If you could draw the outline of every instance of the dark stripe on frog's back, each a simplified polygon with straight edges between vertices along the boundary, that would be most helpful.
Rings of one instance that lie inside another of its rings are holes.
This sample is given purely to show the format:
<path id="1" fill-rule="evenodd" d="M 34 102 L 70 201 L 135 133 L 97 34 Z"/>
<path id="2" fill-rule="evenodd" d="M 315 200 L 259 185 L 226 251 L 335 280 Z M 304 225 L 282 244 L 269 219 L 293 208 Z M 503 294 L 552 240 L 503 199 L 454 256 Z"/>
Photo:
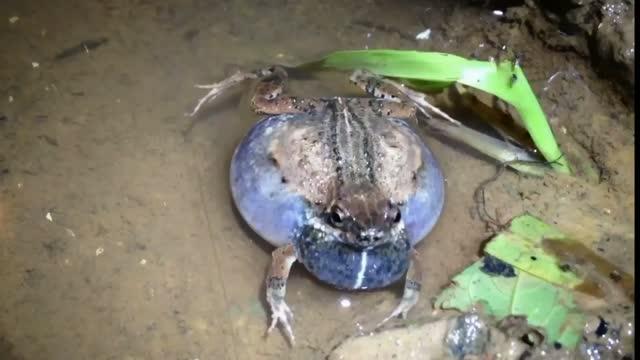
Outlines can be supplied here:
<path id="1" fill-rule="evenodd" d="M 329 156 L 332 160 L 333 166 L 335 170 L 337 186 L 339 188 L 344 185 L 344 177 L 341 164 L 340 163 L 342 159 L 342 155 L 339 149 L 338 130 L 337 106 L 336 106 L 335 102 L 330 102 L 327 107 L 327 111 L 323 119 L 323 129 L 327 137 L 327 143 L 329 147 Z"/>
<path id="2" fill-rule="evenodd" d="M 351 116 L 351 120 L 359 127 L 361 139 L 360 138 L 359 154 L 361 160 L 366 174 L 366 178 L 373 184 L 375 184 L 375 159 L 373 155 L 375 151 L 374 147 L 375 143 L 375 138 L 369 127 L 371 120 L 373 122 L 371 109 L 365 109 L 360 106 L 359 99 L 348 99 L 345 105 L 347 106 L 348 112 Z"/>
<path id="3" fill-rule="evenodd" d="M 312 203 L 327 203 L 347 185 L 363 184 L 374 185 L 382 190 L 385 195 L 397 201 L 406 201 L 415 191 L 416 183 L 411 181 L 411 176 L 422 166 L 419 139 L 395 119 L 390 119 L 381 114 L 379 101 L 358 98 L 352 99 L 342 99 L 342 106 L 336 98 L 325 99 L 326 105 L 307 113 L 301 113 L 268 136 L 272 139 L 268 155 L 281 172 L 283 180 L 292 191 L 303 196 Z M 355 145 L 352 156 L 345 156 L 345 146 Z M 344 132 L 347 122 L 352 130 L 349 135 Z M 392 155 L 392 151 L 396 154 L 405 154 L 399 158 Z M 348 117 L 341 112 L 346 109 Z"/>
<path id="4" fill-rule="evenodd" d="M 372 146 L 374 142 L 371 137 L 372 135 L 366 123 L 370 119 L 364 118 L 368 113 L 361 108 L 354 106 L 352 99 L 335 98 L 329 101 L 328 109 L 331 113 L 328 117 L 328 132 L 331 136 L 329 142 L 336 172 L 338 189 L 347 182 L 353 184 L 365 181 L 374 184 L 375 180 L 373 153 Z"/>

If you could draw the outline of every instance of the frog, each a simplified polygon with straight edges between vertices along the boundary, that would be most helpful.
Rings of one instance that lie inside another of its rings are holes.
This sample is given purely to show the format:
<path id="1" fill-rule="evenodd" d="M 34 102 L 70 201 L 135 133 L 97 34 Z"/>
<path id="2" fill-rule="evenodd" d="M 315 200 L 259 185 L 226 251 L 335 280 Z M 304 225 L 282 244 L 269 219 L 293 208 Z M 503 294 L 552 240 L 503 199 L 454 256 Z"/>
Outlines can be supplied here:
<path id="1" fill-rule="evenodd" d="M 378 326 L 398 316 L 406 319 L 408 311 L 418 302 L 422 285 L 423 269 L 416 247 L 434 228 L 443 210 L 445 197 L 445 178 L 439 163 L 430 149 L 410 124 L 415 118 L 417 109 L 397 91 L 385 85 L 379 77 L 365 70 L 355 70 L 348 79 L 366 93 L 361 97 L 331 97 L 309 98 L 287 95 L 288 71 L 279 66 L 270 66 L 256 72 L 258 78 L 251 101 L 252 109 L 263 116 L 248 132 L 235 149 L 230 163 L 230 182 L 233 201 L 241 217 L 255 233 L 275 247 L 266 278 L 266 299 L 272 315 L 266 336 L 280 324 L 291 345 L 296 344 L 292 327 L 293 313 L 285 300 L 288 278 L 294 263 L 301 263 L 313 277 L 340 290 L 353 291 L 382 289 L 405 279 L 403 293 L 398 305 Z"/>

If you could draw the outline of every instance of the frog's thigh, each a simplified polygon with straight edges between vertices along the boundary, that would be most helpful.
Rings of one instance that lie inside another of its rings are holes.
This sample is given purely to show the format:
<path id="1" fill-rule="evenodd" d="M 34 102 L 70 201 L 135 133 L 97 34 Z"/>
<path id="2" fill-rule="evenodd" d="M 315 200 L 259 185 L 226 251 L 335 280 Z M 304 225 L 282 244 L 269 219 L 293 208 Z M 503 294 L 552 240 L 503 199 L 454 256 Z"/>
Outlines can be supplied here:
<path id="1" fill-rule="evenodd" d="M 235 204 L 241 215 L 251 228 L 267 241 L 276 246 L 280 246 L 290 243 L 294 232 L 301 224 L 307 210 L 307 203 L 302 196 L 294 193 L 286 186 L 279 168 L 274 164 L 269 153 L 269 145 L 273 135 L 284 124 L 295 119 L 295 115 L 286 114 L 264 118 L 254 127 L 238 146 L 232 159 L 230 175 L 231 189 Z"/>

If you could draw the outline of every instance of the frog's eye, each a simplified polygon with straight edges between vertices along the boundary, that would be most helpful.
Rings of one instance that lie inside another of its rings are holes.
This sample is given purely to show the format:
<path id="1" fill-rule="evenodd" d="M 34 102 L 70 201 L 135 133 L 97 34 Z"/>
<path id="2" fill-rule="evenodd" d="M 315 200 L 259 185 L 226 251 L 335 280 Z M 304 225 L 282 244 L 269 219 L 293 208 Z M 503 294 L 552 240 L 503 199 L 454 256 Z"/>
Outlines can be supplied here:
<path id="1" fill-rule="evenodd" d="M 399 209 L 396 212 L 394 219 L 393 217 L 393 222 L 395 223 L 399 223 L 401 219 L 401 213 Z"/>
<path id="2" fill-rule="evenodd" d="M 395 224 L 399 223 L 401 219 L 402 218 L 400 209 L 398 205 L 395 205 L 390 203 L 390 209 L 388 217 L 389 218 L 393 220 L 391 221 Z"/>
<path id="3" fill-rule="evenodd" d="M 332 206 L 329 212 L 329 220 L 333 226 L 340 226 L 343 224 L 344 218 L 344 214 L 342 210 L 337 206 L 333 205 L 335 206 Z"/>

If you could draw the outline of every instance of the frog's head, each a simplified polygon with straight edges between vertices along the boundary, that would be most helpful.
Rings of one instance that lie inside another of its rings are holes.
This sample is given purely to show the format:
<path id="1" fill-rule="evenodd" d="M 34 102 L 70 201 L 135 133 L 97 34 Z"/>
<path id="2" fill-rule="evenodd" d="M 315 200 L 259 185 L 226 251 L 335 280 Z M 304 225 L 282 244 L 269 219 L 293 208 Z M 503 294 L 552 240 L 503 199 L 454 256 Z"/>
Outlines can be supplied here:
<path id="1" fill-rule="evenodd" d="M 388 198 L 376 186 L 357 184 L 342 188 L 328 204 L 324 210 L 321 216 L 326 224 L 341 234 L 341 240 L 356 247 L 368 248 L 394 240 L 393 235 L 399 233 L 398 230 L 403 226 L 400 206 Z"/>
<path id="2" fill-rule="evenodd" d="M 390 200 L 383 193 L 371 186 L 346 187 L 325 205 L 318 207 L 310 223 L 302 228 L 296 241 L 299 259 L 317 277 L 340 288 L 359 289 L 383 287 L 399 279 L 408 267 L 411 244 L 404 228 L 400 205 Z"/>

